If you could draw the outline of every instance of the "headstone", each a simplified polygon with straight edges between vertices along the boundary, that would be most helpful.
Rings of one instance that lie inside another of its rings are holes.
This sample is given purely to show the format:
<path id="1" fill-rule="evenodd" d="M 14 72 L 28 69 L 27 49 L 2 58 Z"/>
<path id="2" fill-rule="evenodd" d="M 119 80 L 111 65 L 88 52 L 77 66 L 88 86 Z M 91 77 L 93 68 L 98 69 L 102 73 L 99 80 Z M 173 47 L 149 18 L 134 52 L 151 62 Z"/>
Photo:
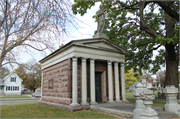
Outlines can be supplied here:
<path id="1" fill-rule="evenodd" d="M 167 112 L 176 113 L 177 115 L 179 108 L 180 110 L 180 106 L 177 102 L 177 98 L 178 88 L 177 88 L 173 85 L 166 85 L 166 86 L 163 90 L 164 95 L 165 93 L 166 98 L 165 111 Z"/>
<path id="2" fill-rule="evenodd" d="M 146 108 L 145 107 L 141 98 L 140 97 L 140 93 L 141 93 L 146 90 L 149 90 L 140 83 L 137 85 L 136 85 L 134 90 L 133 91 L 133 95 L 135 98 L 136 102 L 136 106 L 134 107 L 136 107 L 133 112 L 133 119 L 139 119 L 140 115 L 140 112 L 144 109 L 142 108 Z"/>
<path id="3" fill-rule="evenodd" d="M 141 98 L 143 101 L 143 105 L 144 103 L 145 107 L 140 114 L 140 118 L 138 119 L 159 119 L 158 114 L 155 110 L 151 108 L 153 103 L 152 101 L 155 99 L 155 93 L 151 90 L 147 90 L 145 91 L 141 94 Z"/>

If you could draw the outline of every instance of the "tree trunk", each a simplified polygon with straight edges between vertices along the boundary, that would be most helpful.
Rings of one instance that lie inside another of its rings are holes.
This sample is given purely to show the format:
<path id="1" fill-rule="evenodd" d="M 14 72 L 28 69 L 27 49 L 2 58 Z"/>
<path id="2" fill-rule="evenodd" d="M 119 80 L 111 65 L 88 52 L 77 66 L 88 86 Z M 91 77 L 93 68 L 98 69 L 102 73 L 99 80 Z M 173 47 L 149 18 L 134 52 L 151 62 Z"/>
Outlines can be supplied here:
<path id="1" fill-rule="evenodd" d="M 178 72 L 178 60 L 177 62 L 176 58 L 177 60 L 176 55 L 175 53 L 168 53 L 168 51 L 166 51 L 166 76 L 164 84 L 164 86 L 167 85 L 176 85 L 174 86 L 178 88 L 179 87 Z M 171 49 L 174 50 L 174 49 L 175 48 Z"/>
<path id="2" fill-rule="evenodd" d="M 175 45 L 172 44 L 174 43 L 169 43 L 171 44 L 167 44 L 165 45 L 166 53 L 166 57 L 165 55 L 166 61 L 166 76 L 164 84 L 164 89 L 166 85 L 175 85 L 175 87 L 179 89 L 178 71 L 178 65 L 179 61 L 178 63 L 179 58 L 177 53 L 175 51 Z M 173 38 L 175 34 L 174 32 L 175 20 L 174 20 L 169 16 L 166 14 L 167 16 L 165 17 L 166 29 L 165 27 L 166 31 L 166 38 Z M 164 96 L 165 95 L 162 95 L 162 99 Z M 178 97 L 179 99 L 179 96 Z"/>

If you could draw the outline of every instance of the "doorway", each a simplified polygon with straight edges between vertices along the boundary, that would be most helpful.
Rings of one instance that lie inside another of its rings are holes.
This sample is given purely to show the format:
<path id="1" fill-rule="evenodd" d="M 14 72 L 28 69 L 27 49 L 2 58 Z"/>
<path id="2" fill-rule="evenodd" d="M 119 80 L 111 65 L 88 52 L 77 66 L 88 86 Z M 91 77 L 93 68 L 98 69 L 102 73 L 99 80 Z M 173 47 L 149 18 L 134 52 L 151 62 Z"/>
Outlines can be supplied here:
<path id="1" fill-rule="evenodd" d="M 95 72 L 95 90 L 96 98 L 96 102 L 102 102 L 101 91 L 101 72 Z"/>

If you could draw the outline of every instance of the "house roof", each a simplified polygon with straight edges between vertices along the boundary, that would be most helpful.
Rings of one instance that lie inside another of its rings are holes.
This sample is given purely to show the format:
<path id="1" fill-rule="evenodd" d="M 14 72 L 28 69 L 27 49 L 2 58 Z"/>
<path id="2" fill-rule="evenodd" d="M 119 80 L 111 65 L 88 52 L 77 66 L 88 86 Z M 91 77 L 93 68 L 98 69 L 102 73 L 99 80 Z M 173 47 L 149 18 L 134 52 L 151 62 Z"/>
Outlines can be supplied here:
<path id="1" fill-rule="evenodd" d="M 109 51 L 118 52 L 122 54 L 126 54 L 127 52 L 128 51 L 118 45 L 109 40 L 102 38 L 92 38 L 90 39 L 74 40 L 71 41 L 65 45 L 61 47 L 49 55 L 39 61 L 41 63 L 45 62 L 46 61 L 56 55 L 61 53 L 70 47 L 75 46 L 90 48 L 105 50 Z M 102 45 L 99 45 L 100 44 Z"/>
<path id="2" fill-rule="evenodd" d="M 20 80 L 21 81 L 23 81 L 18 75 L 17 73 L 13 72 L 7 76 L 3 79 L 4 81 L 8 79 L 10 77 L 12 76 L 10 75 L 14 75 L 13 74 L 17 76 Z"/>
<path id="3" fill-rule="evenodd" d="M 149 78 L 148 79 L 148 83 L 156 84 L 158 82 L 154 82 L 154 80 L 157 80 L 155 78 L 151 77 Z M 141 79 L 141 81 L 140 81 L 143 85 L 142 80 L 147 80 L 145 79 Z M 146 83 L 146 82 L 145 81 L 145 83 Z"/>

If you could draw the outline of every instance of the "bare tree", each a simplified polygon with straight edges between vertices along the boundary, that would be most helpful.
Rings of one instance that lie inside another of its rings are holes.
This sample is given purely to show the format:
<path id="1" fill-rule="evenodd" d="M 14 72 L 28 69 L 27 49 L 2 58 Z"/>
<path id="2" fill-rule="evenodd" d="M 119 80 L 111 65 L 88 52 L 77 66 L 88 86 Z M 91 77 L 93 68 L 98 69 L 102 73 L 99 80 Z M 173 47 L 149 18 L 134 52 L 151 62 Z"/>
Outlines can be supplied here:
<path id="1" fill-rule="evenodd" d="M 9 63 L 19 63 L 16 60 L 17 50 L 20 51 L 23 49 L 25 50 L 34 49 L 38 51 L 43 51 L 47 50 L 54 51 L 55 49 L 54 45 L 58 42 L 63 39 L 63 35 L 68 33 L 66 30 L 70 25 L 75 26 L 75 19 L 71 13 L 71 4 L 69 0 L 1 0 L 0 3 L 0 68 L 5 65 Z"/>

